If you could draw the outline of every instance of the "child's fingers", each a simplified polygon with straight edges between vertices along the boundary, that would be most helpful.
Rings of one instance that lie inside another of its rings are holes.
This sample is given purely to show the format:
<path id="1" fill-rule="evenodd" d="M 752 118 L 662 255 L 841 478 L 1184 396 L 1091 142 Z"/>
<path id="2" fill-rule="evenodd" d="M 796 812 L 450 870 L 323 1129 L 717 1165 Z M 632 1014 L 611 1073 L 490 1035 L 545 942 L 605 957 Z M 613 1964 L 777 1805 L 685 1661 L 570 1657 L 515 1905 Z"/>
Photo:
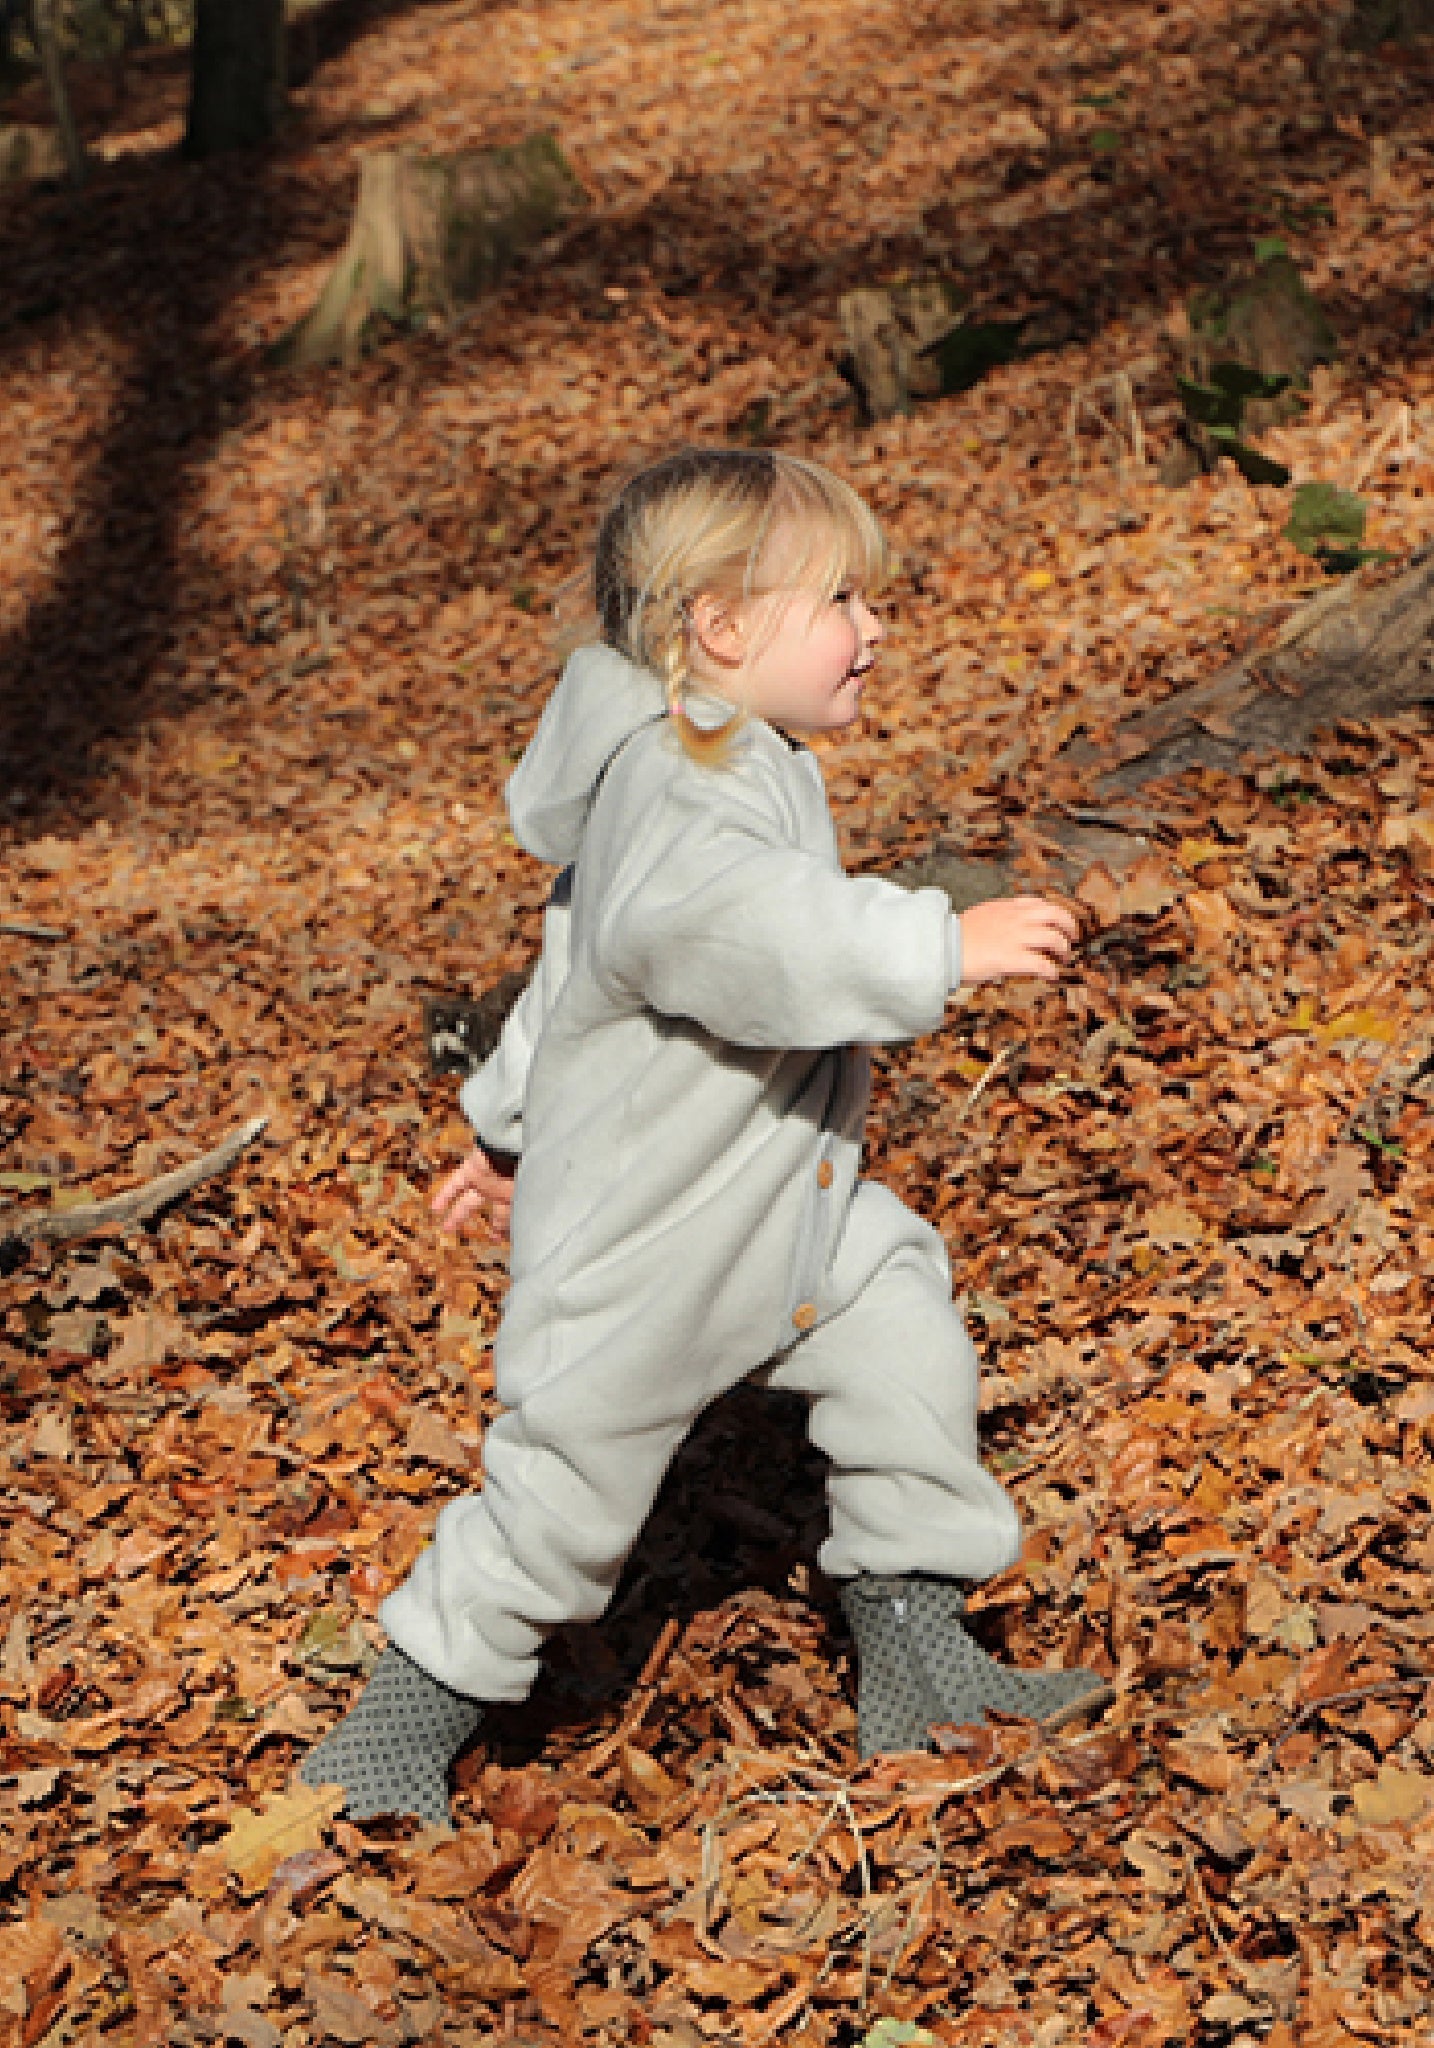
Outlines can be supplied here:
<path id="1" fill-rule="evenodd" d="M 1062 905 L 1042 899 L 1023 899 L 1021 905 L 1025 920 L 1035 930 L 1059 936 L 1069 947 L 1079 937 L 1079 926 L 1069 911 Z"/>
<path id="2" fill-rule="evenodd" d="M 442 1215 L 473 1188 L 473 1171 L 478 1162 L 471 1156 L 441 1183 L 431 1198 L 431 1206 L 435 1213 Z"/>
<path id="3" fill-rule="evenodd" d="M 491 1241 L 500 1241 L 506 1235 L 508 1212 L 475 1192 L 470 1190 L 439 1216 L 440 1228 L 451 1234 L 461 1234 L 471 1225 L 476 1225 Z"/>

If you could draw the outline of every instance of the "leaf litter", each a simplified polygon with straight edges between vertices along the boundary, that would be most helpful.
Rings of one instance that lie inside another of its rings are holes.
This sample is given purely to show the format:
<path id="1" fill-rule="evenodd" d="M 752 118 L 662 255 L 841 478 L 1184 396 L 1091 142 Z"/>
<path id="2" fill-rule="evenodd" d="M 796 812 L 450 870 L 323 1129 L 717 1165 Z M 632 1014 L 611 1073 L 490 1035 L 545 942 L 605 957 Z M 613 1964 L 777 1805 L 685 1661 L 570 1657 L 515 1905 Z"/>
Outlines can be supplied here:
<path id="1" fill-rule="evenodd" d="M 20 1212 L 127 1193 L 266 1113 L 262 1143 L 142 1227 L 7 1253 L 0 1642 L 0 2038 L 9 2043 L 613 2042 L 1401 2045 L 1428 2039 L 1434 1939 L 1429 1124 L 1434 1045 L 1428 990 L 1434 735 L 1423 712 L 1339 727 L 1304 758 L 1147 784 L 1144 857 L 1080 883 L 1088 939 L 1065 987 L 970 996 L 937 1038 L 881 1054 L 870 1165 L 945 1231 L 986 1370 L 986 1447 L 1026 1517 L 1025 1558 L 976 1597 L 977 1626 L 1004 1656 L 1093 1663 L 1119 1690 L 1101 1726 L 1044 1740 L 1019 1725 L 945 1732 L 940 1754 L 855 1766 L 848 1649 L 811 1557 L 822 1530 L 821 1473 L 790 1410 L 744 1389 L 693 1433 L 603 1627 L 560 1637 L 538 1696 L 460 1766 L 453 1839 L 336 1821 L 291 1767 L 354 1692 L 381 1639 L 372 1615 L 480 1461 L 502 1263 L 435 1238 L 424 1197 L 464 1142 L 451 1087 L 422 1064 L 422 1010 L 527 966 L 544 885 L 507 839 L 499 793 L 552 675 L 543 609 L 580 560 L 597 497 L 624 467 L 685 437 L 762 436 L 830 460 L 874 499 L 902 555 L 883 685 L 866 726 L 823 749 L 850 864 L 880 870 L 952 841 L 1039 887 L 1056 857 L 1034 820 L 1085 795 L 1058 755 L 1278 633 L 1324 572 L 1283 537 L 1296 496 L 1219 471 L 1167 494 L 1149 456 L 1181 412 L 1164 340 L 1191 289 L 1278 233 L 1331 313 L 1343 354 L 1262 446 L 1294 476 L 1364 500 L 1333 539 L 1405 552 L 1428 539 L 1434 390 L 1418 341 L 1427 246 L 1429 46 L 1349 52 L 1314 9 L 877 8 L 854 65 L 851 12 L 827 1 L 638 11 L 598 4 L 381 13 L 314 77 L 273 166 L 175 164 L 183 81 L 156 65 L 123 111 L 76 83 L 104 168 L 84 198 L 39 194 L 5 216 L 7 440 L 1 463 L 10 802 L 0 919 L 5 1196 Z M 314 380 L 267 369 L 261 349 L 305 310 L 342 235 L 357 157 L 368 146 L 461 147 L 549 124 L 584 169 L 594 214 L 467 318 Z M 833 359 L 840 292 L 935 264 L 961 270 L 991 320 L 1066 307 L 1071 338 L 907 419 L 859 433 Z"/>

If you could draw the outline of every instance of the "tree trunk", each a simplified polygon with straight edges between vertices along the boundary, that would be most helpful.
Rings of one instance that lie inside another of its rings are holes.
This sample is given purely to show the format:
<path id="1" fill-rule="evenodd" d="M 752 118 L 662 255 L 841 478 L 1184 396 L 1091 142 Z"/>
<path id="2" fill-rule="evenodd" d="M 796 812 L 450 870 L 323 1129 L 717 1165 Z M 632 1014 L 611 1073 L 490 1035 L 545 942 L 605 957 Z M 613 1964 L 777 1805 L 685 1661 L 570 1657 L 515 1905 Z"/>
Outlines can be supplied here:
<path id="1" fill-rule="evenodd" d="M 520 252 L 542 241 L 582 200 L 582 190 L 552 136 L 538 133 L 517 146 L 438 160 L 387 151 L 363 159 L 354 217 L 347 242 L 313 311 L 276 348 L 279 361 L 302 366 L 357 359 L 382 323 L 408 324 L 449 313 L 489 288 Z"/>
<path id="2" fill-rule="evenodd" d="M 1387 43 L 1405 44 L 1434 33 L 1434 0 L 1357 0 L 1345 26 L 1344 41 L 1354 48 L 1373 50 Z"/>
<path id="3" fill-rule="evenodd" d="M 55 0 L 34 0 L 34 29 L 47 89 L 54 114 L 69 178 L 78 187 L 85 182 L 87 171 L 86 161 L 70 103 L 64 74 L 56 17 Z"/>
<path id="4" fill-rule="evenodd" d="M 285 103 L 285 29 L 283 0 L 197 0 L 192 56 L 191 87 L 184 153 L 199 159 L 232 149 L 251 147 L 268 141 L 276 131 Z"/>
<path id="5" fill-rule="evenodd" d="M 60 179 L 66 175 L 67 166 L 65 149 L 57 130 L 49 127 L 0 125 L 0 188 L 11 182 L 35 182 Z"/>
<path id="6" fill-rule="evenodd" d="M 1079 738 L 1068 744 L 1061 759 L 1090 772 L 1094 799 L 1118 799 L 1157 777 L 1178 775 L 1193 766 L 1238 773 L 1245 757 L 1304 753 L 1318 732 L 1339 721 L 1384 718 L 1434 700 L 1434 548 L 1424 548 L 1397 577 L 1367 589 L 1358 575 L 1342 577 L 1291 615 L 1270 650 L 1238 661 L 1205 684 L 1177 693 L 1115 727 L 1114 742 L 1098 748 Z"/>

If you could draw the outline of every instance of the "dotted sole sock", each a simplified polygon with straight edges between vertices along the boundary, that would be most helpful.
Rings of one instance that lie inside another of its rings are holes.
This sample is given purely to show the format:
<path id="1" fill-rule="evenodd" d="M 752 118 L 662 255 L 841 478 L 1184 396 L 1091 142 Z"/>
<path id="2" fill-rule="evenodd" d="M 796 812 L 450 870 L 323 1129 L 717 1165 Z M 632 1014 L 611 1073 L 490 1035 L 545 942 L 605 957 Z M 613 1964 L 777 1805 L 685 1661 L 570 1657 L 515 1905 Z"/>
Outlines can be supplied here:
<path id="1" fill-rule="evenodd" d="M 862 1759 L 888 1752 L 929 1748 L 932 1724 L 984 1725 L 988 1710 L 1028 1718 L 1050 1728 L 1109 1703 L 1111 1687 L 1093 1671 L 1017 1671 L 996 1662 L 974 1640 L 964 1627 L 964 1597 L 952 1581 L 918 1575 L 883 1577 L 864 1575 L 848 1583 L 841 1596 L 858 1656 L 858 1748 Z"/>
<path id="2" fill-rule="evenodd" d="M 355 1821 L 390 1814 L 411 1814 L 432 1825 L 451 1826 L 448 1786 L 448 1768 L 475 1732 L 482 1717 L 482 1705 L 433 1678 L 392 1645 L 382 1655 L 362 1695 L 341 1722 L 305 1758 L 297 1775 L 312 1788 L 336 1783 L 348 1794 L 344 1811 Z"/>

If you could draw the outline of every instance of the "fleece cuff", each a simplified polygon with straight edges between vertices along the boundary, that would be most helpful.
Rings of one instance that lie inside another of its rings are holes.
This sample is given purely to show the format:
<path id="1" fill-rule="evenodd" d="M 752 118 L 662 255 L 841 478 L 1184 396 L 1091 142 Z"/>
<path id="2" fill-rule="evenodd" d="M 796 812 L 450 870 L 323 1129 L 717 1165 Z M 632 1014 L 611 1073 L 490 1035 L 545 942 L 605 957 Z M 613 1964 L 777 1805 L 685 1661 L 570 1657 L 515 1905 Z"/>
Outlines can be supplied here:
<path id="1" fill-rule="evenodd" d="M 963 969 L 963 945 L 960 918 L 953 915 L 949 923 L 948 938 L 948 989 L 953 993 L 961 986 Z"/>

